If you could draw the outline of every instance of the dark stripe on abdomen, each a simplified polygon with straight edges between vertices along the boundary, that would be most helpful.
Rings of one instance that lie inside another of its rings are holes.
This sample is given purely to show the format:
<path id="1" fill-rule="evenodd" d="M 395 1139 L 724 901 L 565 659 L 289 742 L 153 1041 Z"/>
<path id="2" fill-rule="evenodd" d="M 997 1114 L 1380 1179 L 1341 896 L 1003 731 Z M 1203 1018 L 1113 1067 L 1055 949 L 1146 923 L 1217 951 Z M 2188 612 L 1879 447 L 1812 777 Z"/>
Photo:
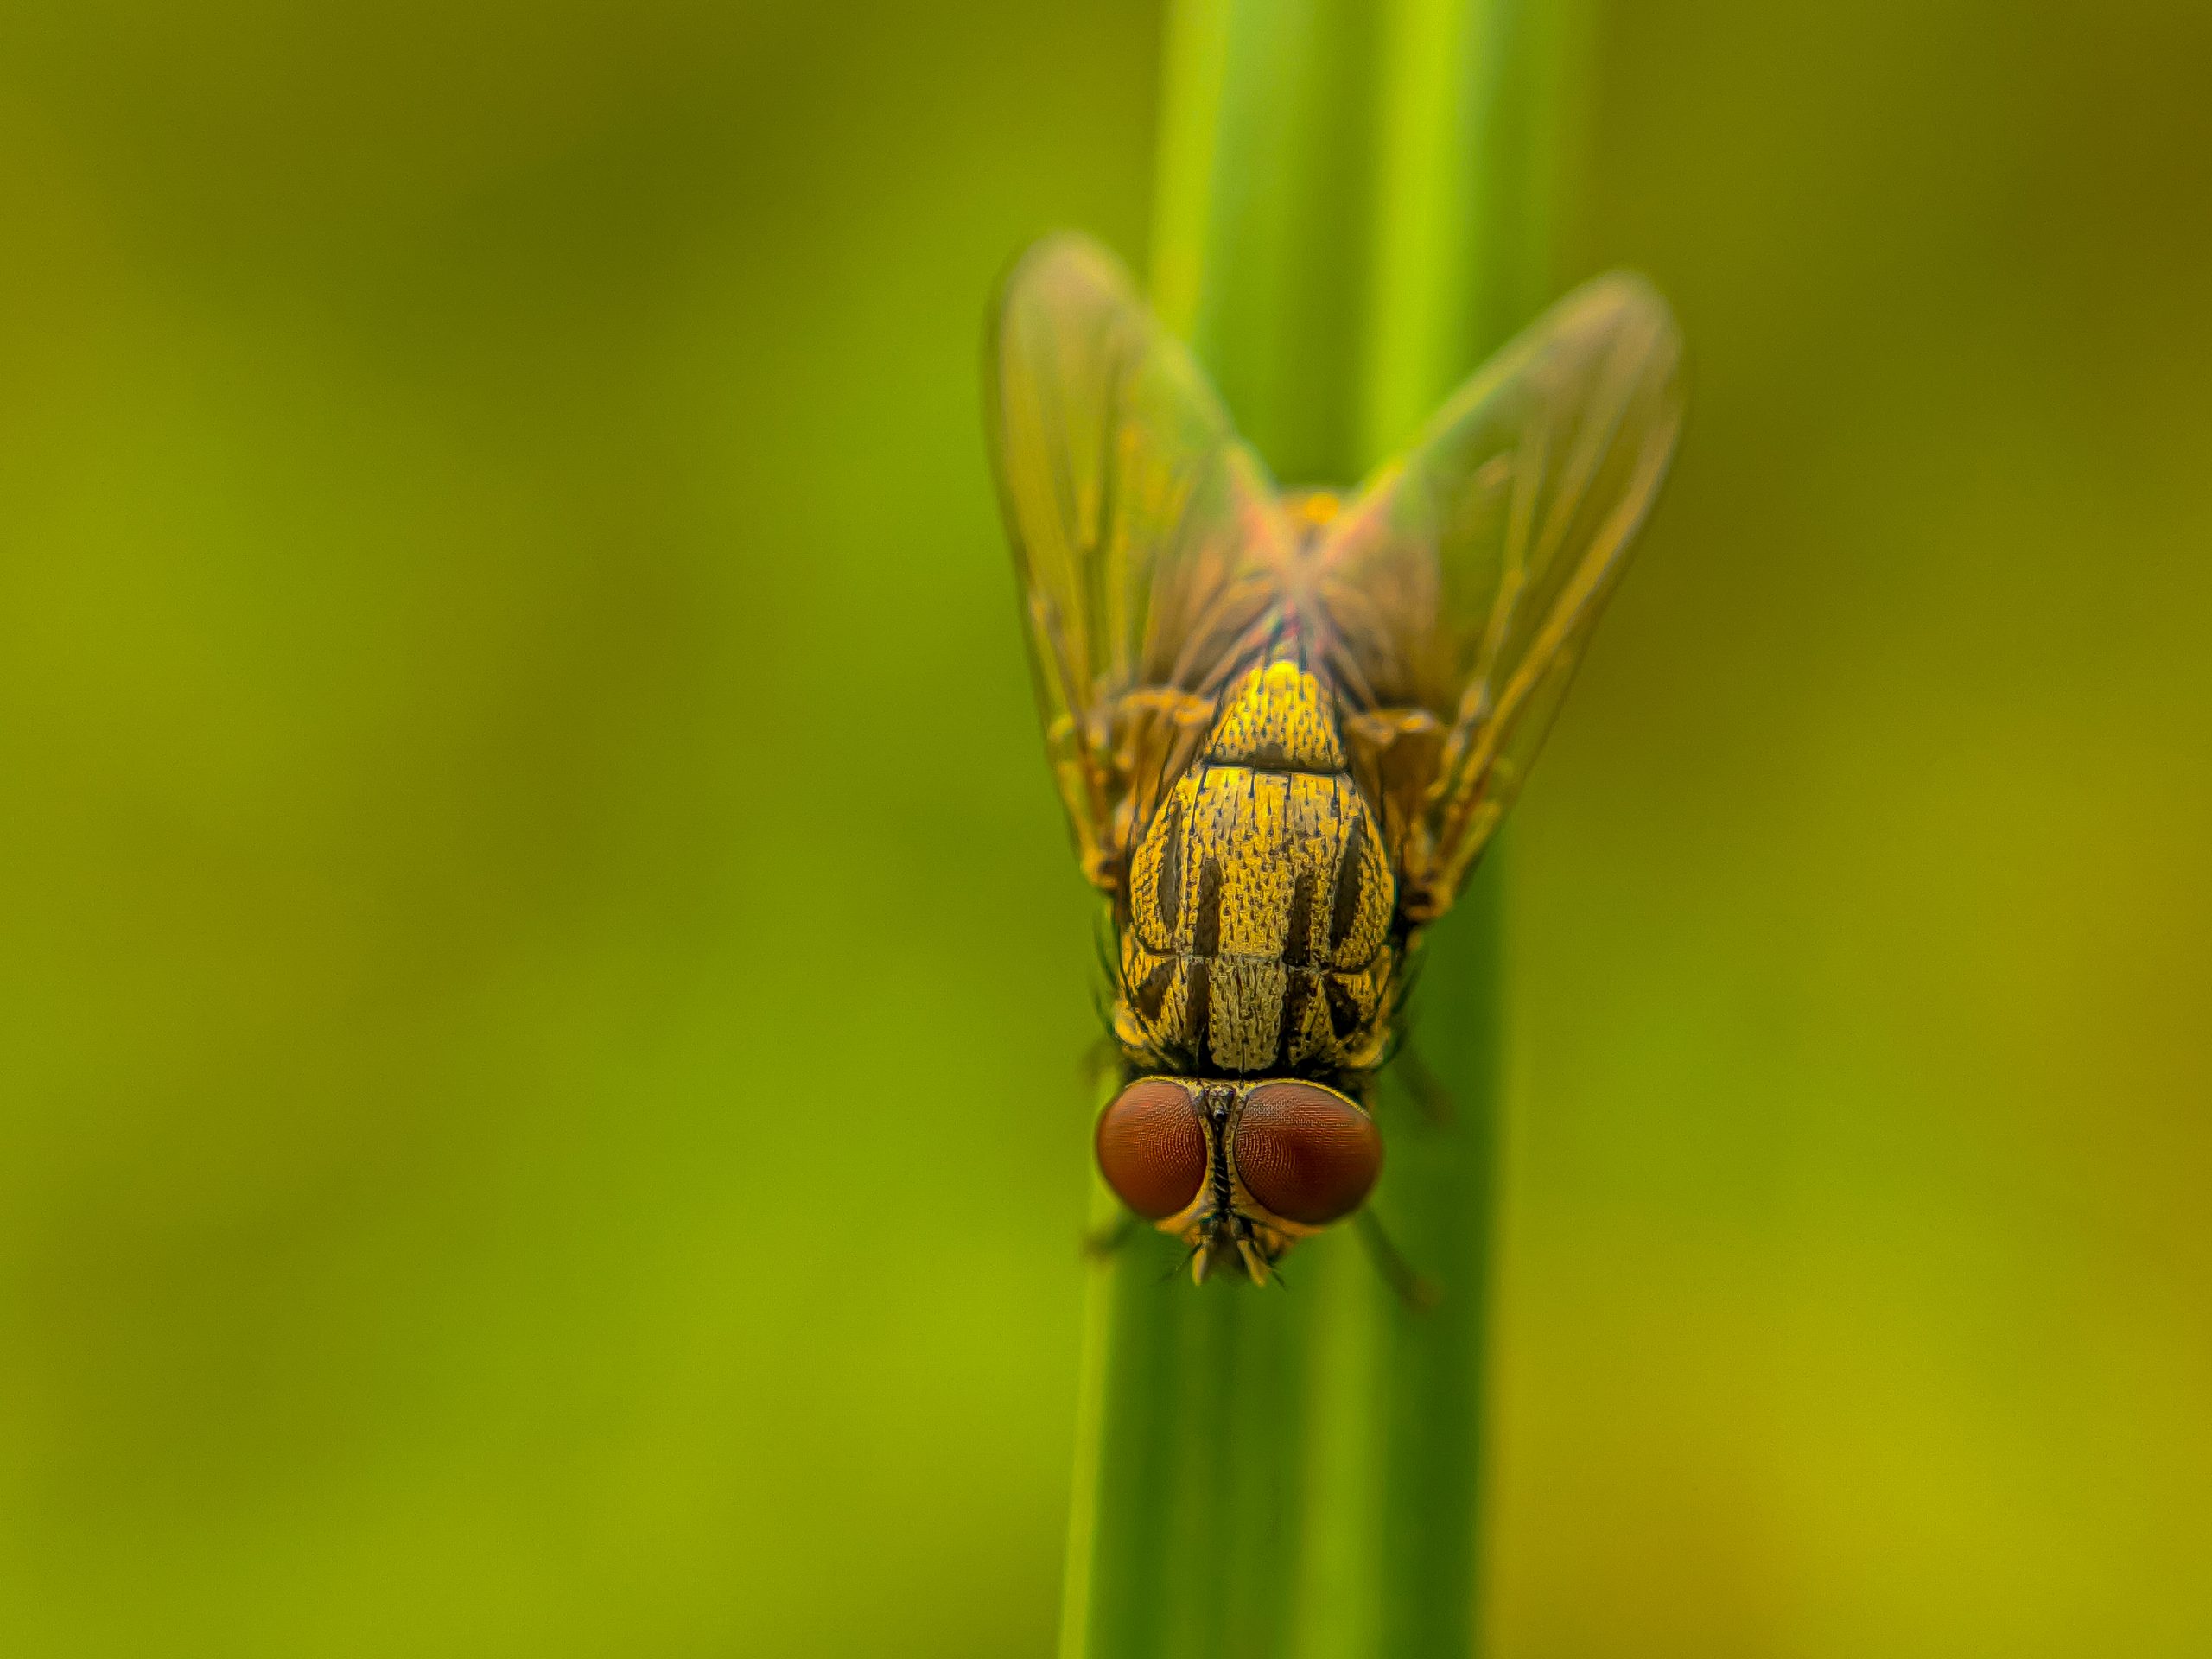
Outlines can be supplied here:
<path id="1" fill-rule="evenodd" d="M 1364 848 L 1361 820 L 1354 817 L 1347 824 L 1346 833 L 1338 851 L 1332 903 L 1327 951 L 1331 958 L 1357 921 L 1362 887 Z"/>
<path id="2" fill-rule="evenodd" d="M 1172 942 L 1180 913 L 1183 860 L 1181 797 L 1172 797 L 1166 810 L 1166 822 L 1162 827 L 1163 848 L 1157 874 L 1156 908 L 1166 941 Z"/>
<path id="3" fill-rule="evenodd" d="M 1185 1014 L 1185 1024 L 1195 1062 L 1201 1068 L 1209 1064 L 1208 1055 L 1210 1028 L 1210 963 L 1203 957 L 1188 962 L 1188 988 Z"/>
<path id="4" fill-rule="evenodd" d="M 1306 966 L 1311 959 L 1311 925 L 1314 881 L 1312 869 L 1300 869 L 1296 875 L 1288 906 L 1281 960 L 1287 966 L 1294 968 Z"/>
<path id="5" fill-rule="evenodd" d="M 1278 1031 L 1275 1064 L 1281 1068 L 1294 1064 L 1295 1042 L 1302 1031 L 1306 1010 L 1312 999 L 1316 976 L 1310 972 L 1294 970 L 1288 974 L 1283 998 Z"/>
<path id="6" fill-rule="evenodd" d="M 1221 931 L 1222 873 L 1219 859 L 1209 856 L 1203 861 L 1199 873 L 1193 927 L 1193 952 L 1203 958 L 1218 955 Z"/>
<path id="7" fill-rule="evenodd" d="M 1357 1002 L 1350 990 L 1335 976 L 1325 974 L 1320 976 L 1326 997 L 1332 1032 L 1339 1041 L 1348 1038 L 1361 1024 L 1362 1014 Z"/>
<path id="8" fill-rule="evenodd" d="M 1176 964 L 1175 958 L 1170 957 L 1158 962 L 1147 975 L 1135 991 L 1135 1001 L 1147 1020 L 1156 1022 L 1160 1016 Z"/>

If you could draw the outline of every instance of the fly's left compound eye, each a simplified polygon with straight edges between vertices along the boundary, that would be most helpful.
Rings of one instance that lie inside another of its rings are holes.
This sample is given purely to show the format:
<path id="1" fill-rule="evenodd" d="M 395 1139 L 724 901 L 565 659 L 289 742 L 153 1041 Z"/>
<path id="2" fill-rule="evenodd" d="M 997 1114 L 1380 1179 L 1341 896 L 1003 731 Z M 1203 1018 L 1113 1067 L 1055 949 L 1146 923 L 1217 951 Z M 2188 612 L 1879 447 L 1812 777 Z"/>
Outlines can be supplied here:
<path id="1" fill-rule="evenodd" d="M 1380 1134 L 1366 1113 L 1332 1091 L 1301 1082 L 1266 1083 L 1251 1091 L 1237 1123 L 1232 1147 L 1236 1169 L 1253 1198 L 1279 1217 L 1305 1225 L 1323 1226 L 1351 1214 L 1363 1204 L 1380 1172 L 1382 1149 Z"/>
<path id="2" fill-rule="evenodd" d="M 1207 1173 L 1207 1147 L 1189 1090 L 1164 1077 L 1132 1083 L 1103 1113 L 1096 1128 L 1096 1150 L 1100 1169 L 1109 1185 L 1130 1209 L 1147 1220 L 1160 1221 L 1181 1212 L 1197 1196 Z"/>

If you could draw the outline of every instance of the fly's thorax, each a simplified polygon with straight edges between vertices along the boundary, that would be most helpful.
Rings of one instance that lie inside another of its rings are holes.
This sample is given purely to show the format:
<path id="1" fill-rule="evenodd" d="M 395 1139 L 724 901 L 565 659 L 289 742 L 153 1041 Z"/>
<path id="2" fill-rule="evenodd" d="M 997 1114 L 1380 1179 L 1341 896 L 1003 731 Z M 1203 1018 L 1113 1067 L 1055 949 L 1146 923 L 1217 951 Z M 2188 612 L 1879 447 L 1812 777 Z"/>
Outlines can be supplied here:
<path id="1" fill-rule="evenodd" d="M 1127 924 L 1122 931 L 1117 1034 L 1131 1052 L 1176 1058 L 1202 1072 L 1249 1076 L 1277 1066 L 1348 1065 L 1378 1052 L 1395 963 L 1390 929 L 1396 886 L 1372 810 L 1349 772 L 1331 698 L 1313 675 L 1287 661 L 1252 671 L 1229 693 L 1201 760 L 1175 785 L 1146 830 L 1131 860 Z"/>
<path id="2" fill-rule="evenodd" d="M 1209 764 L 1244 766 L 1263 770 L 1343 773 L 1347 764 L 1333 702 L 1316 677 L 1294 662 L 1280 661 L 1251 670 L 1228 692 L 1205 756 Z"/>

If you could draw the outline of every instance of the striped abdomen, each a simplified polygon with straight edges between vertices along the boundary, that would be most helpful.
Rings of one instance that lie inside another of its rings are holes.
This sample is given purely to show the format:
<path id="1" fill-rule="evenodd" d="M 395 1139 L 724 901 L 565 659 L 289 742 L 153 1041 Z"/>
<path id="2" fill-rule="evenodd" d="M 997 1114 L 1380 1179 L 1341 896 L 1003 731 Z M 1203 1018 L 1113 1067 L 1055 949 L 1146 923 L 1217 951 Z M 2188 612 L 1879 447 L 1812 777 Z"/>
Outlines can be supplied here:
<path id="1" fill-rule="evenodd" d="M 1366 1070 L 1380 1061 L 1395 953 L 1390 945 L 1395 883 L 1372 812 L 1348 772 L 1331 703 L 1318 681 L 1293 662 L 1254 670 L 1230 692 L 1202 759 L 1178 782 L 1145 832 L 1130 863 L 1129 920 L 1122 935 L 1117 1037 L 1134 1057 L 1201 1076 Z"/>

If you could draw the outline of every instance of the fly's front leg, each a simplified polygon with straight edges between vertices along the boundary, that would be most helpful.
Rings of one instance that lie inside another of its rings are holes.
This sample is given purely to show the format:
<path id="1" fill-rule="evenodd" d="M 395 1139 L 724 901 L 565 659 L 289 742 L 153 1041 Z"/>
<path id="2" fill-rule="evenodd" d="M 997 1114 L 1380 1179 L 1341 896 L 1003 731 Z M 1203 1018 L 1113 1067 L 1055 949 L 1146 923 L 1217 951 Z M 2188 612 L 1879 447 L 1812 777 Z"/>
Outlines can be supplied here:
<path id="1" fill-rule="evenodd" d="M 1422 1115 L 1429 1128 L 1448 1128 L 1456 1118 L 1456 1106 L 1447 1088 L 1426 1065 L 1416 1048 L 1408 1040 L 1395 1055 L 1390 1072 Z"/>
<path id="2" fill-rule="evenodd" d="M 1408 1313 L 1423 1313 L 1435 1306 L 1442 1294 L 1441 1287 L 1433 1279 L 1414 1268 L 1395 1245 L 1376 1212 L 1370 1208 L 1360 1210 L 1357 1220 L 1359 1236 L 1376 1268 Z"/>
<path id="3" fill-rule="evenodd" d="M 1096 1262 L 1109 1262 L 1130 1243 L 1139 1232 L 1141 1225 L 1139 1217 L 1124 1209 L 1113 1221 L 1086 1231 L 1082 1239 L 1082 1253 L 1086 1259 Z"/>

